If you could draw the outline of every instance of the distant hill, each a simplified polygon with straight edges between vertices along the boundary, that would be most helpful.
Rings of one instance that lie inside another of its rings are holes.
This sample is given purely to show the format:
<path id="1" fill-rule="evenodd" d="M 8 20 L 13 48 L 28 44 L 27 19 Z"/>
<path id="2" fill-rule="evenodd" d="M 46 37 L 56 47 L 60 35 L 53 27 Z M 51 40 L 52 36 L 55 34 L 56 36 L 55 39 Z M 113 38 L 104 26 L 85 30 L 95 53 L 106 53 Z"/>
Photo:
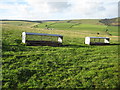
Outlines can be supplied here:
<path id="1" fill-rule="evenodd" d="M 51 22 L 58 21 L 62 21 L 60 20 L 14 20 L 4 19 L 0 19 L 0 21 L 18 21 L 31 22 L 41 23 L 44 22 L 50 22 L 53 21 Z"/>
<path id="2" fill-rule="evenodd" d="M 35 20 L 37 21 L 27 20 L 14 20 L 4 19 L 0 19 L 0 21 L 19 21 L 30 22 L 34 22 L 41 23 L 43 21 L 41 21 L 37 20 L 39 21 Z"/>
<path id="3" fill-rule="evenodd" d="M 99 22 L 101 20 L 99 19 L 81 19 L 79 20 L 68 20 L 65 22 L 74 23 L 87 24 L 95 24 L 95 25 L 99 24 L 99 25 L 103 23 Z"/>
<path id="4" fill-rule="evenodd" d="M 100 22 L 106 25 L 111 26 L 120 26 L 120 21 L 119 23 L 120 17 L 118 18 L 106 19 L 101 19 Z"/>
<path id="5" fill-rule="evenodd" d="M 120 16 L 119 18 L 105 19 L 87 19 L 73 20 L 69 20 L 65 21 L 68 22 L 71 23 L 69 22 L 76 23 L 80 23 L 87 24 L 91 24 L 102 25 L 115 26 L 119 26 L 120 24 L 119 19 L 120 21 Z"/>
<path id="6" fill-rule="evenodd" d="M 41 23 L 44 22 L 61 22 L 74 23 L 85 24 L 89 24 L 102 25 L 115 26 L 120 26 L 120 21 L 119 23 L 120 16 L 119 18 L 105 19 L 83 19 L 69 20 L 33 20 L 35 21 L 31 20 L 12 20 L 4 19 L 0 19 L 0 21 L 18 21 L 31 22 Z"/>

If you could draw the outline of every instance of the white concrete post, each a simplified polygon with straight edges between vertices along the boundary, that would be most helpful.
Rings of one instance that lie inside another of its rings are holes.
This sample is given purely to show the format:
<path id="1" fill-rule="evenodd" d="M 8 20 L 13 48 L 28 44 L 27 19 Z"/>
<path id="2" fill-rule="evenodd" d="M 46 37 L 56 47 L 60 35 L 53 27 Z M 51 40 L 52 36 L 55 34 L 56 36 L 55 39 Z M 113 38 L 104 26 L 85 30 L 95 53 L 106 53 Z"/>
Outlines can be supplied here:
<path id="1" fill-rule="evenodd" d="M 26 43 L 26 33 L 24 31 L 22 34 L 22 43 Z"/>
<path id="2" fill-rule="evenodd" d="M 89 46 L 90 42 L 90 37 L 85 37 L 85 44 L 88 44 Z"/>
<path id="3" fill-rule="evenodd" d="M 109 38 L 105 38 L 107 39 L 104 39 L 104 43 L 110 43 L 109 40 Z"/>
<path id="4" fill-rule="evenodd" d="M 58 42 L 62 43 L 62 41 L 63 37 L 58 37 Z"/>

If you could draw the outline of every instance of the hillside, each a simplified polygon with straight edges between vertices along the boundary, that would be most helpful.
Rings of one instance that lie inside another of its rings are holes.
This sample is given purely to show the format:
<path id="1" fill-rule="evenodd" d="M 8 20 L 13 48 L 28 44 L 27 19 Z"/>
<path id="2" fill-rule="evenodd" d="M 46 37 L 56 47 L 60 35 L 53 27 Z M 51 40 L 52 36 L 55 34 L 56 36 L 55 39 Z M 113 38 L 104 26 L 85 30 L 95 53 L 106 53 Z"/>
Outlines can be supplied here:
<path id="1" fill-rule="evenodd" d="M 100 20 L 100 22 L 106 25 L 113 26 L 119 26 L 120 24 L 119 20 L 120 18 L 115 18 L 111 19 L 104 19 Z"/>
<path id="2" fill-rule="evenodd" d="M 29 22 L 34 22 L 38 23 L 47 22 L 66 22 L 70 23 L 70 22 L 74 23 L 78 23 L 89 24 L 96 24 L 101 25 L 99 24 L 104 25 L 102 24 L 106 25 L 106 23 L 110 23 L 108 24 L 113 25 L 115 24 L 116 26 L 119 25 L 119 16 L 118 18 L 106 19 L 108 18 L 104 19 L 81 19 L 77 20 L 79 19 L 75 20 L 39 20 L 35 21 L 31 20 L 33 21 L 29 20 L 12 20 L 2 19 L 4 20 L 1 19 L 0 21 L 5 21 L 3 22 L 8 21 L 14 21 L 17 22 L 15 21 Z M 103 21 L 103 22 L 102 23 L 102 21 Z"/>
<path id="3" fill-rule="evenodd" d="M 100 19 L 102 20 L 98 19 L 83 19 L 79 20 L 71 20 L 57 21 L 45 22 L 38 24 L 37 24 L 34 26 L 32 27 L 37 28 L 52 30 L 54 29 L 57 30 L 67 30 L 72 31 L 70 30 L 74 31 L 73 30 L 78 31 L 89 32 L 90 30 L 90 33 L 95 33 L 93 34 L 98 33 L 99 33 L 103 35 L 111 35 L 115 36 L 113 35 L 118 35 L 118 31 L 117 22 L 118 24 L 117 20 L 119 19 L 111 19 L 105 20 L 107 19 Z M 106 31 L 107 29 L 107 33 Z"/>
<path id="4" fill-rule="evenodd" d="M 63 21 L 53 21 L 37 22 L 15 21 L 2 21 L 1 26 L 2 24 L 2 70 L 3 78 L 2 82 L 3 88 L 15 88 L 13 89 L 20 88 L 74 88 L 118 88 L 119 86 L 119 80 L 118 75 L 119 77 L 118 64 L 118 44 L 119 46 L 118 37 L 118 28 L 117 26 L 113 26 L 111 25 L 107 26 L 103 23 L 99 22 L 101 20 L 67 20 Z M 21 36 L 22 32 L 48 33 L 49 34 L 58 34 L 63 35 L 63 45 L 58 47 L 46 46 L 28 46 L 24 44 L 21 43 Z M 103 45 L 99 46 L 95 45 L 86 45 L 84 44 L 84 40 L 86 36 L 93 36 L 110 37 L 110 45 Z M 105 32 L 106 29 L 108 29 L 108 32 Z M 97 35 L 98 31 L 101 34 Z"/>

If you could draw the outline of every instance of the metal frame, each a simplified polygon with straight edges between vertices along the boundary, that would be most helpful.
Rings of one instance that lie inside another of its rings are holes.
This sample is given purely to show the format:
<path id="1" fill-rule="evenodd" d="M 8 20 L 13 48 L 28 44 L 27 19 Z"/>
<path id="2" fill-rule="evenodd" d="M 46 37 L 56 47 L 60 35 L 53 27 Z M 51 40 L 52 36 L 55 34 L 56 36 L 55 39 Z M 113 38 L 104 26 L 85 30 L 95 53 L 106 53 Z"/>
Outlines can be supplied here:
<path id="1" fill-rule="evenodd" d="M 97 43 L 102 44 L 109 44 L 110 42 L 110 38 L 108 37 L 85 37 L 85 44 L 89 44 L 87 45 L 94 44 L 99 44 Z M 95 39 L 93 40 L 98 39 L 99 39 L 100 42 L 100 39 L 104 39 L 104 43 L 99 42 L 95 43 L 91 42 L 91 39 Z"/>

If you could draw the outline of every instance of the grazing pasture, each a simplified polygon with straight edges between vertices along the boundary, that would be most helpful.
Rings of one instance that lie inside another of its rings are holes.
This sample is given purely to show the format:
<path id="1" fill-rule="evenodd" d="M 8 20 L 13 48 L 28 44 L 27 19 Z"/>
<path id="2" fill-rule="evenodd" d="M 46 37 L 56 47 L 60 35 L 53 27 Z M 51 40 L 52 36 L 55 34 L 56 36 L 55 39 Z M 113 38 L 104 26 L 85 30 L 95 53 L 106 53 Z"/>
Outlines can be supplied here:
<path id="1" fill-rule="evenodd" d="M 3 88 L 54 88 L 118 88 L 119 86 L 119 80 L 118 75 L 119 77 L 118 68 L 118 48 L 119 44 L 118 39 L 118 27 L 116 26 L 108 26 L 108 27 L 102 23 L 99 22 L 99 20 L 73 20 L 67 21 L 52 21 L 39 23 L 33 22 L 16 21 L 2 21 L 2 72 L 3 76 L 2 85 Z M 22 37 L 21 39 L 22 32 L 46 33 L 51 34 L 59 34 L 64 36 L 62 46 L 58 47 L 46 46 L 28 46 L 22 43 Z M 110 45 L 95 45 L 89 46 L 91 45 L 85 45 L 84 42 L 86 36 L 101 37 L 109 37 L 110 39 Z M 105 32 L 106 28 L 108 28 L 108 32 Z M 92 22 L 94 23 L 89 23 Z"/>

